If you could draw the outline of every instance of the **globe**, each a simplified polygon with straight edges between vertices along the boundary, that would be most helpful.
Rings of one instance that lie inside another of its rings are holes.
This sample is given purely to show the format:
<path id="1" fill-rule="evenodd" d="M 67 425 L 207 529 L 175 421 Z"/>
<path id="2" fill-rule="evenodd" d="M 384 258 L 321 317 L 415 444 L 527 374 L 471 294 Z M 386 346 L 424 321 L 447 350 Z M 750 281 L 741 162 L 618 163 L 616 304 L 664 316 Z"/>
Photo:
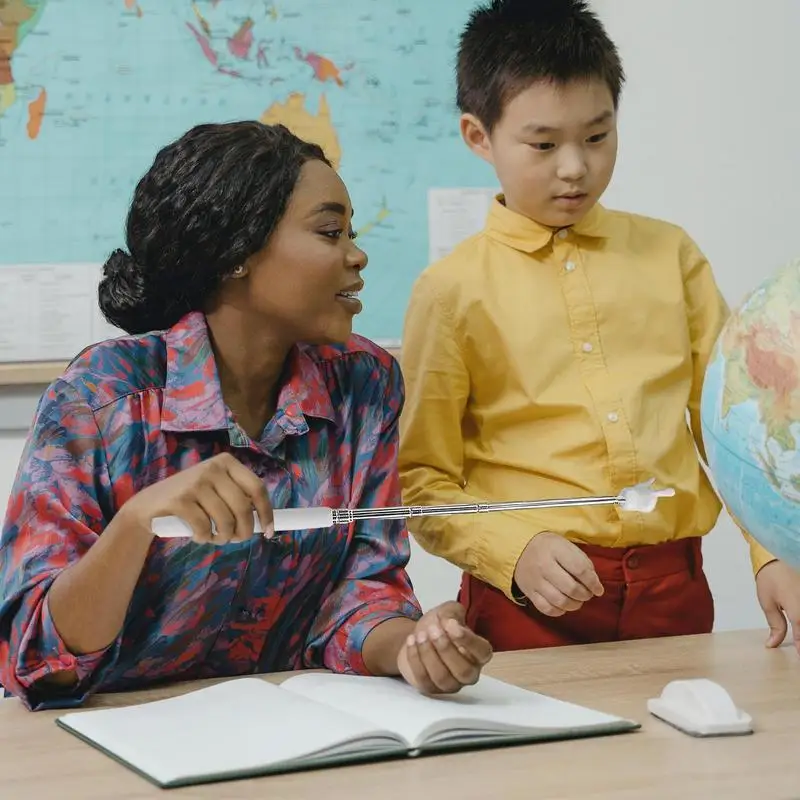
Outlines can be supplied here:
<path id="1" fill-rule="evenodd" d="M 799 259 L 784 267 L 757 287 L 729 318 L 716 343 L 704 380 L 701 403 L 701 424 L 710 473 L 726 509 L 738 524 L 775 556 L 796 568 L 800 568 L 800 372 L 800 263 Z"/>

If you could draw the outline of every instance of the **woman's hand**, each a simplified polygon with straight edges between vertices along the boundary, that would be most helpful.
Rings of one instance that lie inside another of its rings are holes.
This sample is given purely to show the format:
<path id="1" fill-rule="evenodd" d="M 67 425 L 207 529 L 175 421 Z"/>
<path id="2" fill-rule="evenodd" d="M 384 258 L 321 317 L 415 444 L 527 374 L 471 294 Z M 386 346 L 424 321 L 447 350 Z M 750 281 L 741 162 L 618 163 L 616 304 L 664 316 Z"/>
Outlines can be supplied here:
<path id="1" fill-rule="evenodd" d="M 413 632 L 408 636 L 399 653 L 397 661 L 400 673 L 407 682 L 425 694 L 453 693 L 458 691 L 464 686 L 476 683 L 482 669 L 492 658 L 492 648 L 488 641 L 476 634 L 465 626 L 465 608 L 456 602 L 446 602 L 423 615 L 417 623 Z"/>
<path id="2" fill-rule="evenodd" d="M 273 527 L 272 507 L 264 484 L 257 476 L 228 453 L 223 453 L 143 489 L 124 504 L 117 515 L 122 525 L 150 529 L 153 518 L 161 516 L 178 516 L 192 529 L 192 537 L 195 542 L 221 544 L 246 541 L 254 535 L 253 509 L 257 512 L 264 534 L 268 537 L 272 535 Z"/>

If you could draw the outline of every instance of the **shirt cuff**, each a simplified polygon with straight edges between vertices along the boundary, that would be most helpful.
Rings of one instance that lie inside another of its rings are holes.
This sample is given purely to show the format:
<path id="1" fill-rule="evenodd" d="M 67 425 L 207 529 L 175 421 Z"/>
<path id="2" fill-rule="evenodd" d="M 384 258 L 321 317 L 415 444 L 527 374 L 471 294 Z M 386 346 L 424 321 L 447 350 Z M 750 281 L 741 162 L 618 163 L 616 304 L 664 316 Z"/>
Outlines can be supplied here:
<path id="1" fill-rule="evenodd" d="M 749 544 L 750 550 L 750 557 L 754 575 L 757 575 L 760 570 L 767 564 L 778 559 L 768 551 L 748 534 L 744 535 Z"/>
<path id="2" fill-rule="evenodd" d="M 385 598 L 359 607 L 343 622 L 326 647 L 324 658 L 325 666 L 332 671 L 363 675 L 369 675 L 363 656 L 363 645 L 368 635 L 380 624 L 394 618 L 405 618 L 416 621 L 421 618 L 422 612 L 419 606 L 407 600 L 398 602 L 395 598 Z"/>
<path id="3" fill-rule="evenodd" d="M 48 599 L 45 595 L 38 622 L 36 657 L 30 657 L 17 669 L 17 683 L 22 692 L 19 697 L 26 706 L 32 710 L 75 707 L 82 704 L 90 692 L 90 680 L 107 653 L 115 644 L 91 653 L 76 655 L 70 652 L 57 630 L 50 614 Z M 42 683 L 43 678 L 73 670 L 78 678 L 70 687 Z"/>
<path id="4" fill-rule="evenodd" d="M 487 528 L 477 543 L 474 576 L 502 591 L 507 598 L 517 605 L 523 605 L 528 601 L 517 587 L 514 578 L 516 567 L 520 557 L 531 540 L 539 533 L 545 530 L 528 521 L 512 520 L 509 514 L 502 527 L 493 532 Z"/>

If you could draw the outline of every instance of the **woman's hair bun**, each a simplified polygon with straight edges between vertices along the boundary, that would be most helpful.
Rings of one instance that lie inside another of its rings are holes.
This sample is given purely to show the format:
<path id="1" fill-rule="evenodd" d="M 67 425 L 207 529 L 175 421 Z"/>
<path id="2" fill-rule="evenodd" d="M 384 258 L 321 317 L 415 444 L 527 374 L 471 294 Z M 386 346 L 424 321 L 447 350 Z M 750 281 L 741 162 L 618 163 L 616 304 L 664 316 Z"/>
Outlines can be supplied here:
<path id="1" fill-rule="evenodd" d="M 111 254 L 103 266 L 103 276 L 98 287 L 98 300 L 101 311 L 106 319 L 113 325 L 131 334 L 143 333 L 168 327 L 174 324 L 174 302 L 167 299 L 167 292 L 155 292 L 148 284 L 145 271 L 128 253 L 120 249 L 116 249 Z"/>

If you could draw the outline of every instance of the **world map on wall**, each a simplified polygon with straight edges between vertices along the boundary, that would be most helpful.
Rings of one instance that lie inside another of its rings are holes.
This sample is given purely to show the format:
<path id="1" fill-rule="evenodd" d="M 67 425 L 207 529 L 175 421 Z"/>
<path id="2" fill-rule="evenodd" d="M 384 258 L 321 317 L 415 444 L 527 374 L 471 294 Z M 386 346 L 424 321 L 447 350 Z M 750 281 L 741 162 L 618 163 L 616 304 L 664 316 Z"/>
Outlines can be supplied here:
<path id="1" fill-rule="evenodd" d="M 123 244 L 124 220 L 134 186 L 159 149 L 197 123 L 246 119 L 285 124 L 301 136 L 321 145 L 348 185 L 355 211 L 354 225 L 369 256 L 363 312 L 357 322 L 357 331 L 377 339 L 399 339 L 406 302 L 414 278 L 428 264 L 428 188 L 485 186 L 489 174 L 459 140 L 453 69 L 458 33 L 477 0 L 346 0 L 54 0 L 0 0 L 0 264 L 101 263 L 112 249 Z"/>

